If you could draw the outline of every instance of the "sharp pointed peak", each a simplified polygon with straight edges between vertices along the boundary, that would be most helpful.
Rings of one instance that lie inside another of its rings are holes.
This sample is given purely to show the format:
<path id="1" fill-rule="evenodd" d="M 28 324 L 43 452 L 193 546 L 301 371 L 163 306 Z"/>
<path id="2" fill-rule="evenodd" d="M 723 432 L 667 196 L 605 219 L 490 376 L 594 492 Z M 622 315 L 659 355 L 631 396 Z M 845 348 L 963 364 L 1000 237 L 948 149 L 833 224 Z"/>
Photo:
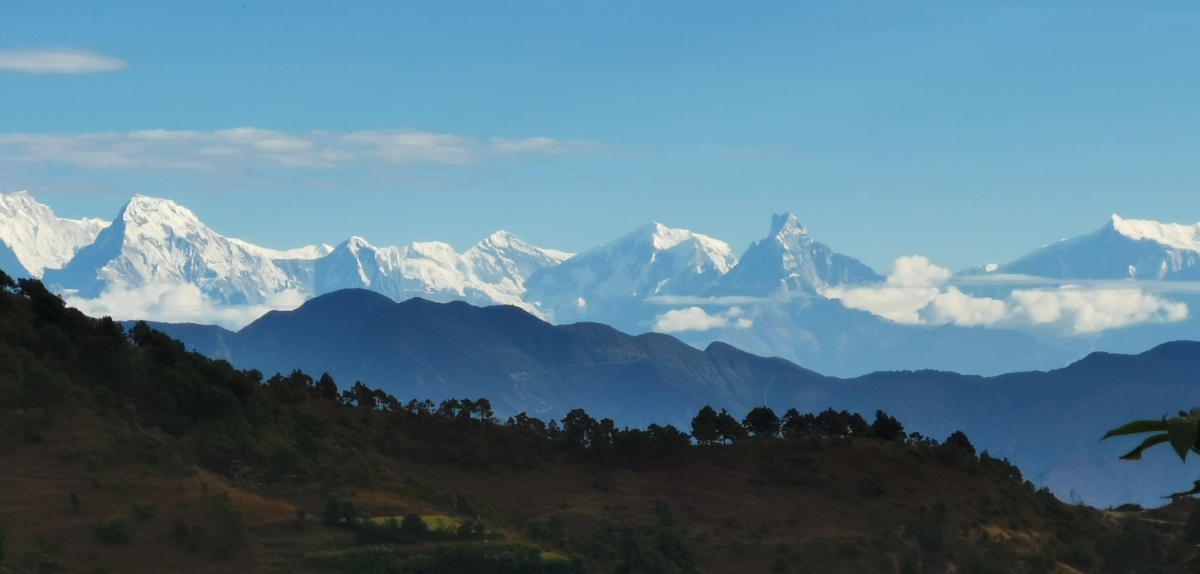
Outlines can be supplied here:
<path id="1" fill-rule="evenodd" d="M 807 235 L 807 230 L 800 223 L 797 217 L 788 211 L 783 213 L 772 215 L 771 229 L 769 236 L 774 237 L 782 234 L 791 235 Z"/>

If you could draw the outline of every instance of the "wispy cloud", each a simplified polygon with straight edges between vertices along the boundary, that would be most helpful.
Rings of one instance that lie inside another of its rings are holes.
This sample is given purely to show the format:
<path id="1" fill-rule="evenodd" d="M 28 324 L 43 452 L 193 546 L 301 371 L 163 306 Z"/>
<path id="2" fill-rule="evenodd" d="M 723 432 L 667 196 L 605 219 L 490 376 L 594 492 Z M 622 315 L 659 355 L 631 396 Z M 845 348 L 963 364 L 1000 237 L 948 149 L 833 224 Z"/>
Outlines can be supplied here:
<path id="1" fill-rule="evenodd" d="M 0 71 L 33 74 L 84 74 L 119 71 L 127 66 L 126 61 L 81 50 L 53 49 L 49 50 L 14 50 L 0 51 Z"/>
<path id="2" fill-rule="evenodd" d="M 603 147 L 598 143 L 540 137 L 484 140 L 478 137 L 407 130 L 373 130 L 342 133 L 321 131 L 295 133 L 247 127 L 213 131 L 186 131 L 154 130 L 123 132 L 66 134 L 40 134 L 14 133 L 0 134 L 0 166 L 66 165 L 83 170 L 163 172 L 244 172 L 250 170 L 291 169 L 327 170 L 358 166 L 390 166 L 410 164 L 473 164 L 511 158 L 599 153 Z"/>

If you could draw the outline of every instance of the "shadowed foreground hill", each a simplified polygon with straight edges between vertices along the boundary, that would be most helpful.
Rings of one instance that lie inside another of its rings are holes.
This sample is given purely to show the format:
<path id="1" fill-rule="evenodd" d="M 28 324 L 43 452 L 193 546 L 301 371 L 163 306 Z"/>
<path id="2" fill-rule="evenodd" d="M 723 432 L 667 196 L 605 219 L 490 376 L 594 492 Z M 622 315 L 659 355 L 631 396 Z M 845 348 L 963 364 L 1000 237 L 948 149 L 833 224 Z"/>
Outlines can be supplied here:
<path id="1" fill-rule="evenodd" d="M 1097 442 L 1102 431 L 1130 420 L 1155 416 L 1200 402 L 1200 342 L 1173 342 L 1135 356 L 1095 353 L 1063 369 L 982 377 L 932 371 L 881 372 L 852 379 L 828 378 L 781 359 L 759 357 L 718 342 L 701 351 L 661 333 L 632 336 L 597 323 L 552 326 L 514 307 L 475 307 L 465 303 L 436 303 L 415 299 L 397 303 L 367 290 L 348 290 L 317 297 L 294 311 L 269 313 L 236 334 L 216 327 L 154 325 L 208 355 L 229 360 L 238 367 L 285 373 L 295 368 L 314 373 L 327 372 L 342 381 L 362 381 L 396 395 L 428 397 L 437 400 L 467 396 L 488 396 L 503 416 L 523 412 L 545 417 L 561 417 L 574 407 L 635 426 L 656 422 L 684 426 L 705 403 L 741 415 L 758 405 L 815 412 L 829 408 L 870 413 L 882 408 L 929 436 L 945 436 L 959 429 L 991 445 L 993 453 L 1011 459 L 1064 499 L 1074 496 L 1099 506 L 1135 502 L 1151 506 L 1161 504 L 1160 493 L 1186 490 L 1191 478 L 1171 459 L 1158 456 L 1135 468 L 1116 459 L 1129 445 Z"/>
<path id="2" fill-rule="evenodd" d="M 959 572 L 963 573 L 1180 572 L 1183 557 L 1197 538 L 1200 513 L 1184 502 L 1156 511 L 1103 511 L 1065 504 L 1023 479 L 1015 466 L 980 452 L 961 434 L 943 444 L 904 434 L 897 421 L 878 413 L 874 425 L 848 413 L 826 412 L 812 418 L 789 412 L 783 423 L 762 411 L 741 423 L 713 413 L 721 436 L 735 436 L 736 443 L 695 445 L 673 426 L 626 430 L 577 410 L 549 424 L 521 414 L 500 424 L 487 401 L 407 402 L 358 384 L 340 393 L 334 379 L 297 373 L 269 378 L 185 351 L 182 344 L 140 324 L 127 333 L 111 320 L 85 318 L 32 280 L 15 285 L 0 278 L 0 452 L 0 567 L 15 572 L 178 572 L 479 573 Z"/>

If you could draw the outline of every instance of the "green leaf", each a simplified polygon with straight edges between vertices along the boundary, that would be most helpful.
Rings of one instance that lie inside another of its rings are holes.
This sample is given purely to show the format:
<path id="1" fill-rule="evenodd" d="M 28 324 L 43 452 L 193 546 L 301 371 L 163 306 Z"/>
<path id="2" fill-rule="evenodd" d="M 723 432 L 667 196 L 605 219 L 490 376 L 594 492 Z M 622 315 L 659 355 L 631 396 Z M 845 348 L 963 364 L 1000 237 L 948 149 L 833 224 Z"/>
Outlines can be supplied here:
<path id="1" fill-rule="evenodd" d="M 1169 435 L 1165 433 L 1161 433 L 1149 437 L 1142 442 L 1138 447 L 1119 458 L 1123 460 L 1140 460 L 1143 451 L 1153 446 L 1169 441 Z"/>
<path id="2" fill-rule="evenodd" d="M 1186 456 L 1196 443 L 1200 430 L 1200 418 L 1190 416 L 1186 418 L 1179 417 L 1166 420 L 1167 432 L 1172 447 L 1182 460 L 1186 460 Z"/>
<path id="3" fill-rule="evenodd" d="M 1168 430 L 1168 424 L 1166 420 L 1144 420 L 1132 422 L 1112 430 L 1105 434 L 1101 440 L 1116 436 L 1120 436 L 1150 432 L 1159 432 Z"/>

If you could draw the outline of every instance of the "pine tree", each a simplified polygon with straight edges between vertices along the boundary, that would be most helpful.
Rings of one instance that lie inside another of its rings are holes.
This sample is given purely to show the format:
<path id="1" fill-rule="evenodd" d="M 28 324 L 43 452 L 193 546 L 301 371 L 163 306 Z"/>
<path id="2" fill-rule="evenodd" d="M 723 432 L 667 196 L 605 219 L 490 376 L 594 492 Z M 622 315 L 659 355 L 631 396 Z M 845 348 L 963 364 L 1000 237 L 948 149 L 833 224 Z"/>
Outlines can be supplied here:
<path id="1" fill-rule="evenodd" d="M 761 406 L 753 409 L 747 414 L 742 424 L 747 431 L 756 438 L 777 438 L 780 432 L 780 420 L 773 410 L 765 406 Z"/>
<path id="2" fill-rule="evenodd" d="M 716 425 L 717 415 L 716 411 L 710 406 L 704 406 L 692 420 L 691 424 L 692 428 L 692 436 L 698 444 L 707 445 L 717 442 L 720 438 Z"/>
<path id="3" fill-rule="evenodd" d="M 339 391 L 337 386 L 332 377 L 327 373 L 323 373 L 316 385 L 321 398 L 332 401 L 338 399 L 339 395 Z"/>
<path id="4" fill-rule="evenodd" d="M 888 441 L 903 440 L 906 436 L 903 425 L 895 418 L 887 414 L 881 410 L 877 410 L 875 422 L 871 425 L 873 434 L 880 439 Z"/>
<path id="5" fill-rule="evenodd" d="M 737 420 L 724 409 L 716 416 L 716 429 L 722 442 L 736 443 L 743 439 L 747 436 L 747 431 Z"/>

